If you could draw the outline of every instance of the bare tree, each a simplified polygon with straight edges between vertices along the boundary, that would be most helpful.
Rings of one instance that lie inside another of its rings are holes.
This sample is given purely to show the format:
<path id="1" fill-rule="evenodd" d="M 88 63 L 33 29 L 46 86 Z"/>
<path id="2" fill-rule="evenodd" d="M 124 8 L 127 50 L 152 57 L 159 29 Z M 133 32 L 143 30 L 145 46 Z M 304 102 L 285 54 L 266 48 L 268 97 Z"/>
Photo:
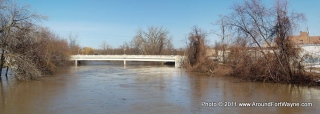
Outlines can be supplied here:
<path id="1" fill-rule="evenodd" d="M 112 46 L 106 43 L 108 42 L 104 41 L 103 41 L 100 46 L 101 52 L 101 54 L 111 54 L 112 47 L 110 47 Z"/>
<path id="2" fill-rule="evenodd" d="M 188 40 L 187 43 L 186 55 L 187 57 L 186 61 L 184 61 L 183 66 L 189 70 L 193 71 L 208 72 L 212 73 L 213 67 L 214 69 L 214 64 L 212 60 L 209 60 L 206 54 L 207 45 L 206 42 L 207 33 L 196 26 L 194 26 L 189 34 Z"/>
<path id="3" fill-rule="evenodd" d="M 155 27 L 151 26 L 150 28 L 149 26 L 147 31 L 143 31 L 142 29 L 139 29 L 136 35 L 132 40 L 131 43 L 132 47 L 136 48 L 136 52 L 137 51 L 141 54 L 156 55 L 160 55 L 165 54 L 166 51 L 170 51 L 172 48 L 171 38 L 168 37 L 169 32 L 167 31 L 169 30 L 164 29 L 161 27 Z"/>
<path id="4" fill-rule="evenodd" d="M 24 32 L 19 32 L 21 33 L 25 33 L 30 30 L 30 28 L 35 25 L 33 25 L 33 21 L 44 18 L 44 17 L 31 12 L 28 8 L 27 6 L 21 6 L 18 4 L 6 0 L 2 0 L 0 3 L 0 45 L 1 51 L 0 64 L 0 68 L 2 69 L 4 65 L 6 58 L 10 55 L 14 55 L 13 51 L 11 47 L 18 44 L 20 42 L 16 39 L 23 36 L 20 35 L 22 34 L 16 34 L 18 30 L 19 31 L 26 31 Z M 0 70 L 0 77 L 2 73 L 2 70 Z M 15 55 L 23 56 L 24 55 L 18 54 Z M 24 63 L 18 63 L 22 65 Z M 37 73 L 34 74 L 37 75 Z M 32 68 L 34 67 L 29 67 Z"/>
<path id="5" fill-rule="evenodd" d="M 228 30 L 227 22 L 228 24 L 227 20 L 228 22 L 228 17 L 226 16 L 220 15 L 220 18 L 217 22 L 216 20 L 215 26 L 216 24 L 219 28 L 219 31 L 216 32 L 216 34 L 219 38 L 220 36 L 221 41 L 220 43 L 216 42 L 216 48 L 217 46 L 216 50 L 222 50 L 222 60 L 224 64 L 226 61 L 225 56 L 225 52 L 227 47 L 229 43 L 229 40 L 230 34 L 226 33 L 228 32 L 227 28 Z"/>
<path id="6" fill-rule="evenodd" d="M 25 30 L 17 30 L 14 34 L 18 43 L 16 44 L 11 44 L 8 51 L 7 56 L 9 62 L 8 63 L 12 68 L 16 77 L 20 80 L 28 80 L 36 78 L 41 76 L 45 74 L 51 74 L 56 70 L 57 66 L 64 65 L 69 61 L 69 55 L 71 54 L 69 49 L 67 40 L 61 38 L 51 32 L 50 32 L 48 28 L 38 27 L 32 27 L 28 30 L 24 29 Z M 26 59 L 25 63 L 17 62 L 16 63 L 17 59 Z M 36 75 L 30 76 L 19 73 L 23 73 L 26 72 L 31 75 L 33 71 Z M 36 72 L 40 71 L 42 75 L 38 75 L 41 74 Z M 30 68 L 35 68 L 37 69 L 31 70 Z M 29 66 L 29 68 L 24 68 Z M 31 66 L 30 65 L 35 65 Z"/>
<path id="7" fill-rule="evenodd" d="M 71 51 L 72 54 L 80 54 L 81 48 L 79 45 L 78 36 L 79 35 L 75 35 L 69 34 L 69 47 Z"/>
<path id="8" fill-rule="evenodd" d="M 197 26 L 193 27 L 192 32 L 189 33 L 189 41 L 187 49 L 188 55 L 188 59 L 190 63 L 191 66 L 195 66 L 193 65 L 198 64 L 205 55 L 206 51 L 205 39 L 207 35 L 208 34 L 197 27 L 195 27 Z"/>
<path id="9" fill-rule="evenodd" d="M 275 82 L 283 81 L 288 82 L 292 81 L 293 77 L 301 74 L 301 68 L 297 69 L 298 58 L 298 49 L 293 45 L 289 39 L 289 35 L 291 35 L 292 31 L 296 26 L 296 22 L 304 19 L 304 15 L 299 13 L 287 12 L 287 2 L 278 0 L 276 3 L 275 7 L 269 8 L 262 4 L 260 0 L 251 0 L 249 1 L 245 1 L 244 4 L 240 4 L 233 6 L 234 13 L 233 13 L 228 17 L 231 21 L 227 24 L 234 29 L 238 34 L 237 38 L 246 38 L 245 40 L 250 47 L 257 47 L 259 55 L 258 57 L 262 57 L 264 59 L 248 59 L 252 57 L 249 52 L 243 53 L 243 58 L 237 58 L 243 62 L 239 62 L 247 65 L 243 66 L 234 68 L 248 68 L 248 77 L 261 80 L 271 80 Z M 277 40 L 275 47 L 271 44 L 273 40 Z M 261 47 L 266 43 L 267 47 Z M 251 50 L 249 47 L 245 50 Z M 242 70 L 235 70 L 240 72 L 244 70 Z M 255 65 L 260 65 L 259 68 Z"/>
<path id="10" fill-rule="evenodd" d="M 2 68 L 5 62 L 13 72 L 14 76 L 19 80 L 26 80 L 35 79 L 42 76 L 46 74 L 52 73 L 58 65 L 62 65 L 66 63 L 69 59 L 70 52 L 67 40 L 63 39 L 52 33 L 49 29 L 37 26 L 33 22 L 44 18 L 41 16 L 31 12 L 27 7 L 16 4 L 9 1 L 0 1 L 0 40 L 1 56 L 0 67 Z"/>

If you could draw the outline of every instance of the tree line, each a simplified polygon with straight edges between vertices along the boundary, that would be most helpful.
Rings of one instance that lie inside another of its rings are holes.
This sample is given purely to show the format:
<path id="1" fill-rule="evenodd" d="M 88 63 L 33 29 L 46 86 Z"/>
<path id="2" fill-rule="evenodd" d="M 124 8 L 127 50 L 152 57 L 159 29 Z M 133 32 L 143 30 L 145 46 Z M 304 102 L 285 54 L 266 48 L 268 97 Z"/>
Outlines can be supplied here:
<path id="1" fill-rule="evenodd" d="M 103 41 L 100 45 L 98 49 L 94 49 L 90 47 L 85 47 L 79 50 L 77 54 L 89 54 L 110 55 L 120 55 L 124 54 L 131 55 L 170 55 L 183 54 L 182 49 L 176 49 L 174 48 L 172 43 L 171 38 L 169 35 L 169 31 L 166 29 L 162 27 L 151 26 L 146 29 L 148 30 L 138 29 L 136 34 L 132 39 L 131 41 L 127 42 L 125 42 L 121 45 L 117 47 L 113 47 L 105 41 Z"/>

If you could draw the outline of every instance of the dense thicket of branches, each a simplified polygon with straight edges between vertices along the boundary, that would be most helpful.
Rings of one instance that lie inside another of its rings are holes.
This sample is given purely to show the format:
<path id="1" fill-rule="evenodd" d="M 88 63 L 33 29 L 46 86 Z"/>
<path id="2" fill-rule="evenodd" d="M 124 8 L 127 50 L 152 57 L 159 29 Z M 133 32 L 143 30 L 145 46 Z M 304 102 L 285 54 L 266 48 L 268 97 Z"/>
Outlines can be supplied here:
<path id="1" fill-rule="evenodd" d="M 142 29 L 139 29 L 135 37 L 132 39 L 131 44 L 132 48 L 137 50 L 134 51 L 138 54 L 151 55 L 161 55 L 166 54 L 172 50 L 173 48 L 173 46 L 171 42 L 171 38 L 168 36 L 169 32 L 169 31 L 161 27 L 157 27 L 151 26 L 152 27 L 148 27 L 147 31 L 143 31 Z"/>
<path id="2" fill-rule="evenodd" d="M 193 66 L 201 62 L 205 55 L 206 55 L 206 50 L 205 52 L 206 47 L 205 43 L 205 39 L 207 35 L 207 33 L 196 27 L 195 27 L 191 30 L 193 31 L 189 33 L 189 37 L 188 40 L 189 40 L 187 48 L 188 56 L 187 55 L 190 65 Z"/>
<path id="3" fill-rule="evenodd" d="M 97 51 L 96 49 L 96 54 L 109 55 L 117 55 L 121 54 L 136 55 L 168 55 L 177 54 L 177 50 L 173 48 L 173 43 L 172 45 L 171 38 L 167 35 L 169 35 L 169 31 L 168 30 L 161 27 L 150 26 L 147 30 L 139 29 L 138 30 L 136 34 L 129 43 L 125 42 L 121 45 L 115 48 L 114 48 L 106 42 L 105 41 L 101 43 L 100 47 Z"/>
<path id="4" fill-rule="evenodd" d="M 38 20 L 43 19 L 43 17 L 31 12 L 27 7 L 8 1 L 4 0 L 0 0 L 0 47 L 1 51 L 0 68 L 3 68 L 5 64 L 11 69 L 18 80 L 27 80 L 34 79 L 48 73 L 52 73 L 57 65 L 64 63 L 64 61 L 69 59 L 69 50 L 67 41 L 60 39 L 47 29 L 37 26 L 34 21 Z M 0 77 L 2 73 L 2 70 L 0 70 Z"/>
<path id="5" fill-rule="evenodd" d="M 251 0 L 249 1 L 245 1 L 244 4 L 238 4 L 233 7 L 234 12 L 228 16 L 230 20 L 228 24 L 237 33 L 235 46 L 231 47 L 231 52 L 229 59 L 233 69 L 232 75 L 248 79 L 268 81 L 276 82 L 299 83 L 310 82 L 312 78 L 307 77 L 301 64 L 300 63 L 301 59 L 299 56 L 299 47 L 295 46 L 290 40 L 289 37 L 299 21 L 305 19 L 302 14 L 290 12 L 287 9 L 287 2 L 278 0 L 273 7 L 267 7 L 259 0 Z M 271 44 L 276 41 L 275 45 Z M 267 45 L 264 47 L 261 45 Z"/>
<path id="6" fill-rule="evenodd" d="M 50 74 L 54 72 L 57 66 L 65 65 L 69 60 L 70 51 L 68 47 L 68 43 L 66 40 L 59 37 L 52 33 L 49 29 L 40 27 L 36 27 L 34 30 L 29 32 L 28 36 L 25 37 L 20 40 L 24 40 L 30 38 L 30 42 L 26 42 L 20 41 L 24 44 L 18 44 L 21 45 L 27 45 L 27 47 L 25 47 L 17 46 L 20 48 L 14 49 L 14 52 L 21 53 L 25 55 L 29 55 L 32 59 L 32 60 L 42 72 L 46 74 Z M 20 51 L 20 50 L 24 50 L 25 51 Z"/>
<path id="7" fill-rule="evenodd" d="M 214 67 L 214 62 L 211 60 L 209 60 L 206 54 L 207 46 L 205 42 L 206 42 L 207 33 L 199 28 L 195 26 L 194 28 L 193 26 L 191 33 L 190 31 L 187 43 L 186 55 L 186 59 L 183 64 L 184 67 L 192 71 L 207 72 L 212 72 L 212 71 Z"/>

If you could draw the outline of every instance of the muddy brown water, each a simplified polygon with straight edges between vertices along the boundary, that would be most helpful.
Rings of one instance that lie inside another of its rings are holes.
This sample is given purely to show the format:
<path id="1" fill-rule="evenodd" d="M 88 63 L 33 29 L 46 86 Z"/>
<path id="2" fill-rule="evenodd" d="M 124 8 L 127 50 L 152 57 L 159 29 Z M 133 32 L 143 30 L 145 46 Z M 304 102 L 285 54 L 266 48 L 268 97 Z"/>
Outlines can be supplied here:
<path id="1" fill-rule="evenodd" d="M 0 85 L 0 114 L 97 114 L 121 114 L 125 113 L 132 114 L 149 114 L 153 113 L 166 114 L 174 113 L 177 114 L 200 113 L 320 113 L 320 89 L 316 87 L 295 86 L 284 84 L 276 84 L 252 82 L 239 82 L 230 77 L 216 76 L 208 76 L 202 73 L 186 72 L 173 66 L 153 65 L 144 65 L 130 64 L 125 67 L 119 63 L 119 64 L 103 62 L 91 62 L 86 65 L 75 67 L 65 68 L 58 74 L 40 79 L 36 81 L 22 82 L 15 81 L 12 77 L 7 81 L 3 81 Z M 276 105 L 276 103 L 301 103 L 299 106 L 284 106 Z M 239 103 L 251 103 L 256 105 L 249 107 L 241 107 Z M 260 105 L 256 103 L 268 103 L 273 105 Z M 301 106 L 302 103 L 308 103 L 306 107 Z M 220 102 L 224 105 L 219 104 Z"/>

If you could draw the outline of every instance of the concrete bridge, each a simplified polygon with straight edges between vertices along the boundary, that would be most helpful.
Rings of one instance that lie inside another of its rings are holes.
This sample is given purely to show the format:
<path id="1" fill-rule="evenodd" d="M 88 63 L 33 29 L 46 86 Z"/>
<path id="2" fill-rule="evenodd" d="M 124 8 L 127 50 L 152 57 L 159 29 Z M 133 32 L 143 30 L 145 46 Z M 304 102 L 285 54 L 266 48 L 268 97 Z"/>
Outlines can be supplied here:
<path id="1" fill-rule="evenodd" d="M 70 59 L 75 61 L 75 66 L 77 66 L 78 61 L 123 61 L 124 63 L 124 65 L 126 65 L 126 61 L 144 61 L 161 62 L 175 62 L 175 67 L 180 67 L 181 62 L 184 57 L 185 56 L 173 55 L 72 55 Z"/>

